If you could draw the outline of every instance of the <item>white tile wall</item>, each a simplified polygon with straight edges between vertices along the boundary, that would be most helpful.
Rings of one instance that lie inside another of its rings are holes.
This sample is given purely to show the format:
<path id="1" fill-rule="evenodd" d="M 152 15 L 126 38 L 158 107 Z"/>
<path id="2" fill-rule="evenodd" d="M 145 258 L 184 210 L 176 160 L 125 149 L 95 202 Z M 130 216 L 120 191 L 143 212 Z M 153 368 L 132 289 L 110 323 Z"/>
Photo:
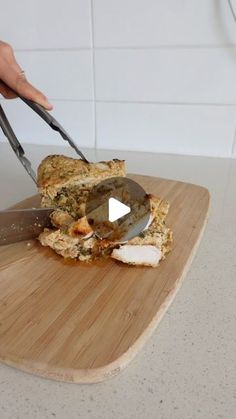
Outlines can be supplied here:
<path id="1" fill-rule="evenodd" d="M 70 48 L 91 47 L 90 0 L 66 0 L 66 2 L 59 0 L 0 0 L 0 11 L 1 15 L 0 34 L 0 39 L 6 40 L 13 45 L 17 49 L 37 49 Z"/>
<path id="2" fill-rule="evenodd" d="M 214 45 L 216 46 L 236 43 L 236 28 L 226 0 L 94 0 L 95 29 L 95 45 L 98 47 L 117 47 L 175 45 Z M 232 0 L 232 4 L 236 6 L 236 0 Z"/>
<path id="3" fill-rule="evenodd" d="M 60 135 L 54 131 L 28 107 L 18 99 L 13 101 L 0 101 L 10 121 L 17 136 L 22 143 L 35 144 L 62 145 L 66 144 Z M 62 101 L 55 101 L 54 104 L 53 116 L 59 121 L 79 146 L 88 147 L 94 147 L 94 115 L 92 102 Z M 5 136 L 1 138 L 5 140 Z"/>
<path id="4" fill-rule="evenodd" d="M 219 103 L 223 104 L 236 103 L 236 48 L 204 48 L 194 49 L 190 48 L 178 49 L 143 49 L 135 50 L 131 49 L 101 50 L 96 50 L 96 94 L 98 100 L 116 100 L 142 102 L 147 101 L 155 102 L 200 103 Z"/>
<path id="5" fill-rule="evenodd" d="M 16 50 L 16 56 L 30 81 L 45 93 L 54 104 L 54 113 L 75 139 L 78 145 L 101 148 L 222 156 L 235 156 L 236 108 L 236 26 L 226 0 L 66 0 L 38 0 L 0 1 L 1 22 L 0 27 L 0 38 L 11 43 Z M 37 143 L 44 141 L 49 144 L 62 143 L 57 134 L 53 135 L 29 110 L 23 109 L 23 104 L 7 103 L 7 110 L 22 141 Z M 236 0 L 232 0 L 236 12 Z M 3 136 L 0 132 L 0 141 Z"/>
<path id="6" fill-rule="evenodd" d="M 21 66 L 25 71 L 30 81 L 43 90 L 50 99 L 73 100 L 93 100 L 93 85 L 92 62 L 92 54 L 91 50 L 82 50 L 74 51 L 66 50 L 64 51 L 37 51 L 17 52 L 16 56 Z"/>
<path id="7" fill-rule="evenodd" d="M 236 107 L 229 108 L 222 106 L 183 106 L 173 105 L 167 106 L 152 104 L 143 104 L 97 103 L 97 136 L 98 147 L 102 149 L 110 148 L 122 150 L 127 150 L 150 151 L 168 153 L 201 155 L 203 149 L 205 155 L 214 156 L 231 156 L 232 144 L 235 132 Z"/>

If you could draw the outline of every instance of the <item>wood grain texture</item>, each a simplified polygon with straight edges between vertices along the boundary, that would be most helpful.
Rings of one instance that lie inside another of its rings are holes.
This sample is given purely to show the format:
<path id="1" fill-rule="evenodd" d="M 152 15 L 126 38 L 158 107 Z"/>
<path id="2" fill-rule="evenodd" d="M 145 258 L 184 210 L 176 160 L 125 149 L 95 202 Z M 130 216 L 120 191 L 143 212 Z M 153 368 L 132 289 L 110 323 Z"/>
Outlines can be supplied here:
<path id="1" fill-rule="evenodd" d="M 92 264 L 83 264 L 75 261 L 67 262 L 48 248 L 44 248 L 36 241 L 32 241 L 30 246 L 25 242 L 2 246 L 0 256 L 0 360 L 7 364 L 35 374 L 57 380 L 71 382 L 94 382 L 101 381 L 116 374 L 130 362 L 152 333 L 177 292 L 194 256 L 206 222 L 209 204 L 209 194 L 207 189 L 196 185 L 145 176 L 131 175 L 138 182 L 150 193 L 154 193 L 169 200 L 171 207 L 166 223 L 173 229 L 174 239 L 172 251 L 158 268 L 132 267 L 113 260 L 108 260 Z M 17 205 L 17 207 L 28 207 L 37 205 L 38 197 L 33 197 Z"/>

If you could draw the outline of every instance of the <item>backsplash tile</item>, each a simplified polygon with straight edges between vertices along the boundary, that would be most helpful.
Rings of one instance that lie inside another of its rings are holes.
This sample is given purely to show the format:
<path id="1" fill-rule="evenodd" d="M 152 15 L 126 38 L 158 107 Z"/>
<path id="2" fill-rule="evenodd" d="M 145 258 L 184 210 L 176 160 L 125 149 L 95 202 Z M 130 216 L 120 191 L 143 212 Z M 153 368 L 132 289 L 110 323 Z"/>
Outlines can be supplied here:
<path id="1" fill-rule="evenodd" d="M 16 56 L 29 81 L 45 93 L 54 105 L 54 114 L 80 146 L 116 149 L 221 156 L 235 156 L 234 140 L 236 129 L 236 26 L 226 0 L 68 0 L 65 4 L 62 0 L 40 1 L 23 0 L 19 2 L 10 0 L 2 5 L 1 12 L 0 38 L 12 44 L 16 52 Z M 52 144 L 61 144 L 61 138 L 52 132 L 22 105 L 12 102 L 4 102 L 17 133 L 24 142 Z M 236 0 L 231 1 L 236 12 Z"/>
<path id="2" fill-rule="evenodd" d="M 97 140 L 98 148 L 103 149 L 110 149 L 147 151 L 167 153 L 186 154 L 230 157 L 233 141 L 236 117 L 236 107 L 163 105 L 149 104 L 97 103 Z"/>
<path id="3" fill-rule="evenodd" d="M 96 75 L 96 96 L 98 100 L 116 100 L 141 102 L 145 101 L 179 103 L 195 103 L 236 104 L 236 85 L 235 81 L 236 67 L 236 48 L 220 48 L 216 49 L 204 48 L 197 49 L 189 48 L 182 49 L 171 49 L 109 50 L 97 50 L 95 55 Z"/>
<path id="4" fill-rule="evenodd" d="M 63 146 L 67 144 L 58 133 L 52 130 L 48 125 L 20 100 L 15 100 L 13 101 L 1 101 L 3 107 L 12 125 L 17 136 L 22 143 L 53 145 Z M 55 101 L 54 104 L 53 116 L 59 121 L 72 137 L 77 145 L 90 148 L 94 148 L 94 115 L 92 102 L 75 102 Z M 6 140 L 2 132 L 0 132 L 0 140 Z"/>
<path id="5" fill-rule="evenodd" d="M 1 7 L 0 39 L 9 42 L 16 49 L 51 49 L 80 48 L 91 47 L 90 1 L 82 0 L 67 0 L 66 2 L 59 0 L 22 0 L 18 1 L 12 0 L 8 0 Z"/>
<path id="6" fill-rule="evenodd" d="M 92 52 L 89 50 L 80 50 L 76 51 L 47 51 L 19 52 L 15 54 L 22 68 L 24 69 L 29 80 L 45 93 L 50 99 L 69 100 L 93 100 L 93 85 Z"/>
<path id="7" fill-rule="evenodd" d="M 100 47 L 161 46 L 191 45 L 211 45 L 216 46 L 230 44 L 236 44 L 236 34 L 235 25 L 227 1 L 203 0 L 94 0 L 94 18 L 95 46 Z M 236 1 L 232 0 L 233 3 L 236 7 Z"/>

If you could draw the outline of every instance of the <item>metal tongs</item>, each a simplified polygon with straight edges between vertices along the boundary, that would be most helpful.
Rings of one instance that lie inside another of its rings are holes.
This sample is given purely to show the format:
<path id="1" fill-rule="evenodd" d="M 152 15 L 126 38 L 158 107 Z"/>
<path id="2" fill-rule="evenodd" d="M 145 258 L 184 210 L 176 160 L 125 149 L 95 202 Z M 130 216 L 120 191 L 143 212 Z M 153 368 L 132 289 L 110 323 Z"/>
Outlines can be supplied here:
<path id="1" fill-rule="evenodd" d="M 0 125 L 11 146 L 17 157 L 27 172 L 37 185 L 36 175 L 31 165 L 31 162 L 26 158 L 24 150 L 22 146 L 16 136 L 11 126 L 1 105 L 0 106 Z M 88 161 L 83 154 L 78 148 L 72 139 L 58 121 L 40 105 L 33 102 L 33 101 L 20 97 L 20 99 L 24 102 L 33 110 L 54 130 L 59 132 L 63 139 L 67 141 L 70 145 L 82 159 L 84 161 L 88 163 Z"/>

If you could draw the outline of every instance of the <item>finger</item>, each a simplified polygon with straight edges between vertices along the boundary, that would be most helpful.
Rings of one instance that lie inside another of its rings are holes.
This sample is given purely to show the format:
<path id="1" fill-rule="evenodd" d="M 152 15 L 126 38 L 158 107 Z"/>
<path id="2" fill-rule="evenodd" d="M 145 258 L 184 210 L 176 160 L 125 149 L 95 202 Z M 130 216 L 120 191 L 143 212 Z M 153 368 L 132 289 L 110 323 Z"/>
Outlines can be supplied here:
<path id="1" fill-rule="evenodd" d="M 19 95 L 31 100 L 43 106 L 46 110 L 51 110 L 53 107 L 49 102 L 45 95 L 29 83 L 25 77 L 22 77 L 22 75 L 18 75 L 16 83 L 16 91 Z"/>
<path id="2" fill-rule="evenodd" d="M 17 97 L 17 95 L 7 86 L 2 82 L 0 82 L 0 93 L 4 98 L 8 99 L 12 99 Z"/>
<path id="3" fill-rule="evenodd" d="M 18 63 L 16 67 L 14 64 L 9 66 L 10 65 L 0 58 L 0 78 L 5 84 L 19 95 L 31 100 L 41 105 L 48 110 L 52 110 L 53 107 L 43 93 L 38 90 L 28 82 L 24 74 L 21 70 L 19 72 Z"/>

